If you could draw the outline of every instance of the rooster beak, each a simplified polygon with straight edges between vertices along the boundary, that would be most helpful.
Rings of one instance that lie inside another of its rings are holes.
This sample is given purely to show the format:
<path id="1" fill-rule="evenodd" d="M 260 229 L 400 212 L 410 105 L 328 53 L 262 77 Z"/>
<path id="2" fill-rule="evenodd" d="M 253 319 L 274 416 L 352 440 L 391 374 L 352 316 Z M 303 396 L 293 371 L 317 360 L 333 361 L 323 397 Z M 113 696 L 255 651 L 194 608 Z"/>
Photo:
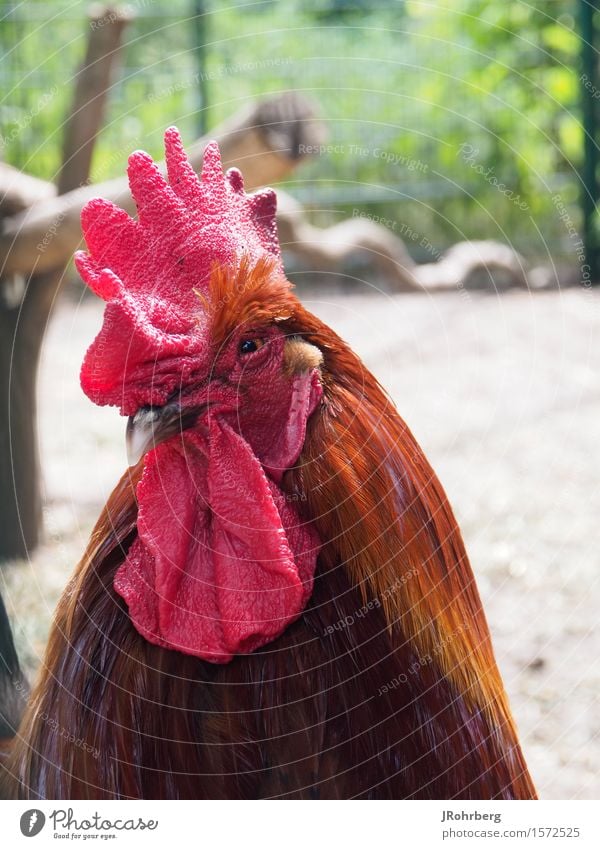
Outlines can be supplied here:
<path id="1" fill-rule="evenodd" d="M 182 432 L 195 424 L 200 413 L 207 405 L 186 409 L 182 408 L 176 400 L 161 407 L 157 406 L 145 406 L 139 409 L 135 415 L 129 417 L 126 430 L 126 440 L 127 456 L 129 465 L 134 467 L 145 453 L 167 439 Z"/>
<path id="2" fill-rule="evenodd" d="M 129 417 L 126 430 L 126 444 L 128 463 L 133 467 L 155 442 L 155 433 L 162 408 L 148 406 L 140 408 L 134 416 Z"/>

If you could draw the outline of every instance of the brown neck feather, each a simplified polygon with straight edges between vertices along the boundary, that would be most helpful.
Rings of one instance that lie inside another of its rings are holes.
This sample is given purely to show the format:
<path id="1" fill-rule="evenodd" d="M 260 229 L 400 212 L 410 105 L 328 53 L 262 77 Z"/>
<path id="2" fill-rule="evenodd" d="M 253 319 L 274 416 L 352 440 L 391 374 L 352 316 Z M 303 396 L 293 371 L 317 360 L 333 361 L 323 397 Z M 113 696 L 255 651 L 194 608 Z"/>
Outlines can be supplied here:
<path id="1" fill-rule="evenodd" d="M 305 495 L 305 514 L 313 520 L 326 546 L 322 556 L 343 565 L 365 598 L 379 599 L 391 634 L 410 642 L 417 658 L 433 658 L 442 675 L 450 681 L 470 712 L 479 711 L 502 738 L 506 749 L 515 753 L 514 778 L 524 799 L 536 794 L 520 751 L 515 727 L 494 655 L 488 627 L 462 537 L 444 490 L 416 440 L 377 381 L 348 346 L 325 325 L 300 307 L 295 314 L 294 329 L 324 352 L 323 378 L 327 392 L 322 415 L 313 416 L 301 461 L 292 474 L 296 485 Z"/>

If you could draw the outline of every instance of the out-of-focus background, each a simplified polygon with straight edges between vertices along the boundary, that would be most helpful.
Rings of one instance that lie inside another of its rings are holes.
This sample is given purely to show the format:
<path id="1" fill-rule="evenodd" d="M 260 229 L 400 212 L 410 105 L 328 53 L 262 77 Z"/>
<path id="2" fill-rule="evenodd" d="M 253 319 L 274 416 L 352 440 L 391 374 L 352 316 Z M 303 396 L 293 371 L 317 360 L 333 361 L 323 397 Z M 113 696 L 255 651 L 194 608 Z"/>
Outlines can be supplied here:
<path id="1" fill-rule="evenodd" d="M 42 658 L 54 606 L 84 548 L 103 501 L 125 467 L 124 422 L 114 410 L 94 408 L 78 388 L 78 371 L 84 352 L 100 325 L 103 306 L 79 283 L 68 260 L 80 242 L 79 210 L 90 193 L 118 198 L 128 154 L 139 146 L 161 159 L 163 129 L 175 122 L 200 162 L 205 137 L 218 136 L 226 162 L 241 167 L 251 188 L 270 182 L 280 194 L 280 231 L 287 268 L 303 300 L 347 339 L 386 386 L 439 474 L 459 518 L 489 619 L 497 653 L 535 782 L 544 798 L 595 798 L 600 792 L 598 584 L 600 493 L 600 291 L 598 287 L 598 133 L 600 20 L 589 2 L 473 0 L 454 2 L 378 2 L 374 0 L 274 0 L 236 5 L 209 0 L 140 0 L 103 7 L 70 0 L 0 4 L 0 559 L 0 584 L 27 670 L 33 675 Z"/>

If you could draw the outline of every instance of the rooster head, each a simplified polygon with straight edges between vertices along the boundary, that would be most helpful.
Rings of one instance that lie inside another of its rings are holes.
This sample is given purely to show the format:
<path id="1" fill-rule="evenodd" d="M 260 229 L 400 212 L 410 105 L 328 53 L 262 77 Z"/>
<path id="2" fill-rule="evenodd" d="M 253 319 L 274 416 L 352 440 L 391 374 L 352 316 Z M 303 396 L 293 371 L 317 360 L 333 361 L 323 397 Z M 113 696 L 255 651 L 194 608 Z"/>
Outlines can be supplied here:
<path id="1" fill-rule="evenodd" d="M 218 146 L 213 142 L 205 148 L 202 172 L 199 178 L 186 158 L 178 131 L 170 127 L 165 136 L 167 179 L 146 153 L 137 151 L 129 158 L 129 183 L 138 213 L 137 221 L 108 201 L 93 198 L 82 211 L 82 227 L 90 254 L 79 252 L 74 259 L 84 281 L 107 302 L 102 328 L 86 354 L 81 373 L 82 388 L 94 403 L 114 405 L 128 418 L 127 439 L 131 463 L 143 462 L 143 473 L 137 488 L 139 511 L 137 536 L 115 578 L 115 588 L 127 603 L 134 626 L 150 641 L 216 662 L 228 662 L 235 654 L 251 651 L 278 636 L 301 612 L 310 595 L 319 545 L 313 528 L 300 520 L 294 505 L 280 487 L 284 472 L 295 464 L 303 448 L 308 420 L 322 400 L 319 349 L 286 329 L 298 303 L 283 272 L 275 222 L 276 197 L 269 189 L 247 196 L 240 171 L 233 169 L 223 174 Z"/>

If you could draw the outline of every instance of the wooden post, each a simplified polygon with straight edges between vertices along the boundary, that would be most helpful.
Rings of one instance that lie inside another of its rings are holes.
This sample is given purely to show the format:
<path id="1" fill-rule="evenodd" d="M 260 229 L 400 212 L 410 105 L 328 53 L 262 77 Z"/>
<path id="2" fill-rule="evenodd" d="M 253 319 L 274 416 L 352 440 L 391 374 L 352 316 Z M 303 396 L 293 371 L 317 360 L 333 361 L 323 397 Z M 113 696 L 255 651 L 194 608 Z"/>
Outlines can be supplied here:
<path id="1" fill-rule="evenodd" d="M 73 105 L 66 123 L 63 143 L 62 162 L 57 181 L 58 194 L 62 195 L 87 182 L 90 172 L 95 141 L 102 127 L 107 98 L 122 49 L 122 36 L 125 28 L 132 18 L 131 12 L 111 6 L 96 7 L 90 10 L 89 19 L 90 35 L 84 62 L 77 75 Z"/>
<path id="2" fill-rule="evenodd" d="M 59 295 L 65 276 L 65 269 L 73 253 L 81 244 L 80 212 L 83 205 L 92 195 L 106 197 L 133 214 L 135 210 L 125 177 L 94 186 L 84 185 L 91 160 L 89 133 L 98 133 L 103 117 L 96 115 L 93 122 L 85 109 L 76 108 L 68 126 L 68 136 L 63 149 L 75 168 L 76 178 L 65 168 L 61 173 L 61 187 L 73 189 L 63 195 L 48 197 L 52 188 L 40 181 L 32 185 L 25 176 L 20 188 L 14 188 L 10 207 L 18 213 L 4 220 L 0 241 L 0 368 L 2 375 L 0 388 L 0 558 L 25 556 L 38 540 L 41 506 L 37 450 L 35 385 L 41 341 L 54 303 Z M 304 147 L 311 148 L 323 140 L 323 126 L 313 118 L 312 105 L 293 94 L 286 94 L 251 106 L 214 131 L 214 136 L 219 141 L 225 167 L 238 166 L 244 171 L 247 189 L 251 189 L 282 178 L 300 163 Z M 103 42 L 113 58 L 118 54 L 116 43 L 122 32 L 122 21 L 109 18 L 102 28 Z M 208 140 L 204 137 L 190 147 L 190 160 L 197 171 L 201 167 L 204 148 Z M 88 82 L 77 87 L 86 91 L 96 104 L 105 102 L 103 98 L 90 95 L 93 89 Z M 25 199 L 37 192 L 45 200 L 25 208 Z M 106 29 L 114 25 L 114 40 L 106 40 Z M 111 75 L 104 69 L 101 85 L 107 85 Z M 7 179 L 15 183 L 15 175 L 5 171 Z"/>
<path id="3" fill-rule="evenodd" d="M 44 230 L 29 247 L 29 261 L 26 267 L 12 271 L 3 266 L 3 284 L 0 291 L 0 559 L 24 557 L 38 544 L 41 525 L 41 499 L 36 417 L 36 383 L 40 350 L 45 328 L 65 277 L 65 263 L 62 259 L 49 262 L 42 261 L 62 222 L 59 215 L 47 223 Z M 112 65 L 118 53 L 126 18 L 108 7 L 91 13 L 86 63 L 79 74 L 74 106 L 65 130 L 64 159 L 58 182 L 59 192 L 84 183 L 88 178 L 94 142 L 102 122 Z"/>

